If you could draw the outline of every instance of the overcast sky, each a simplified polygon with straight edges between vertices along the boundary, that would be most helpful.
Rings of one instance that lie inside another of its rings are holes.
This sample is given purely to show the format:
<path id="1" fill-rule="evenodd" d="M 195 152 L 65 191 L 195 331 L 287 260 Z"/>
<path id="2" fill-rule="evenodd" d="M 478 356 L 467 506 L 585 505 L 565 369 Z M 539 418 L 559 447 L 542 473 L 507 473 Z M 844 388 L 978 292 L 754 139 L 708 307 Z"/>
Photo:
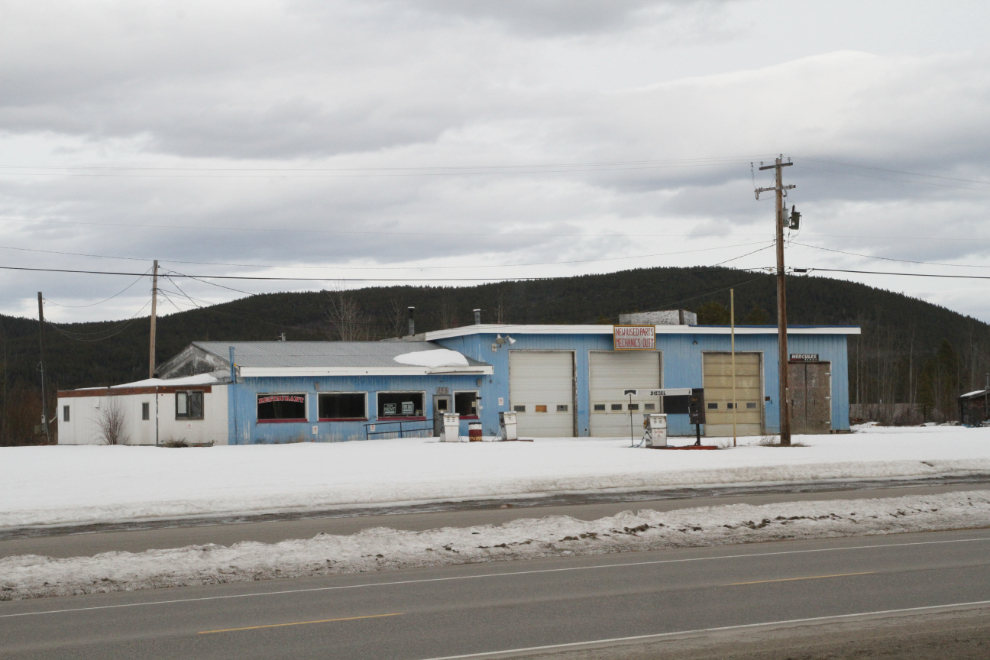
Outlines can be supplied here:
<path id="1" fill-rule="evenodd" d="M 755 201 L 753 187 L 770 185 L 769 173 L 750 170 L 782 153 L 796 164 L 784 171 L 804 226 L 788 247 L 789 266 L 990 276 L 990 46 L 990 2 L 882 0 L 374 0 L 22 2 L 0 0 L 0 266 L 146 272 L 157 257 L 167 273 L 323 277 L 326 282 L 218 282 L 244 293 L 363 286 L 359 278 L 441 282 L 452 279 L 560 276 L 654 266 L 726 265 L 749 268 L 772 266 L 773 196 Z M 46 317 L 59 321 L 115 319 L 148 313 L 150 281 L 134 278 L 0 270 L 0 312 L 35 317 L 37 290 L 46 296 Z M 990 321 L 990 281 L 822 273 L 899 291 Z M 197 281 L 163 282 L 162 313 L 233 299 L 244 294 Z M 942 263 L 922 265 L 868 257 Z"/>

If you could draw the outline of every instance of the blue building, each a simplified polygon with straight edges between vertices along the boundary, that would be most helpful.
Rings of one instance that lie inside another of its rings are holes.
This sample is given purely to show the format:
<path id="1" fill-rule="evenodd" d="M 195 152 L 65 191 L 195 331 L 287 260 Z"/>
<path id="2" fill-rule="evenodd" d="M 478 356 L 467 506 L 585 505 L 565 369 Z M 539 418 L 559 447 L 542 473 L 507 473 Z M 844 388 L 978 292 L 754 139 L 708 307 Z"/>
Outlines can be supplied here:
<path id="1" fill-rule="evenodd" d="M 643 413 L 663 412 L 663 399 L 652 392 L 664 388 L 701 388 L 705 390 L 707 436 L 731 435 L 734 416 L 738 435 L 774 434 L 779 431 L 777 327 L 736 327 L 733 358 L 729 327 L 684 325 L 504 325 L 478 324 L 383 342 L 196 342 L 158 369 L 164 379 L 212 373 L 218 377 L 214 388 L 226 385 L 228 443 L 239 444 L 305 441 L 336 441 L 390 436 L 401 428 L 404 433 L 438 434 L 435 421 L 440 411 L 460 412 L 464 436 L 470 421 L 481 421 L 485 436 L 498 433 L 500 411 L 516 411 L 521 437 L 628 437 L 631 423 L 637 428 Z M 860 333 L 857 327 L 790 327 L 788 342 L 793 434 L 842 432 L 849 429 L 847 335 Z M 669 414 L 670 435 L 694 435 L 686 414 Z"/>

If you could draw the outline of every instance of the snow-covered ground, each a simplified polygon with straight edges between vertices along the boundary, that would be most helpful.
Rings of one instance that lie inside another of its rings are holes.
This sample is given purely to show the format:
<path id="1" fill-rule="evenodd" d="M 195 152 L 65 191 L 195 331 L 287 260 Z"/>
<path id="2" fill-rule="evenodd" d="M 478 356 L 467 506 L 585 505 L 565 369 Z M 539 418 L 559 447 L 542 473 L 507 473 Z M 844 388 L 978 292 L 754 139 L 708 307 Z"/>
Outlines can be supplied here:
<path id="1" fill-rule="evenodd" d="M 148 447 L 66 446 L 0 448 L 0 527 L 111 522 L 159 518 L 323 509 L 342 506 L 515 496 L 610 489 L 655 489 L 687 486 L 871 478 L 903 478 L 990 472 L 990 429 L 951 427 L 865 428 L 854 434 L 794 437 L 809 446 L 788 449 L 757 446 L 759 438 L 747 438 L 741 447 L 719 451 L 663 451 L 629 448 L 629 439 L 539 439 L 533 443 L 447 443 L 418 439 L 318 444 L 267 445 L 172 449 Z M 688 444 L 689 439 L 673 439 L 673 443 Z"/>
<path id="2" fill-rule="evenodd" d="M 936 495 L 878 499 L 780 503 L 760 506 L 736 505 L 687 509 L 670 512 L 630 511 L 591 522 L 562 516 L 518 520 L 498 526 L 440 529 L 416 532 L 377 528 L 346 536 L 320 535 L 308 540 L 292 540 L 274 544 L 247 542 L 229 547 L 210 545 L 136 553 L 112 552 L 89 557 L 58 559 L 28 555 L 0 558 L 0 600 L 138 589 L 357 572 L 568 555 L 581 555 L 706 545 L 981 527 L 990 523 L 990 491 L 975 491 Z"/>

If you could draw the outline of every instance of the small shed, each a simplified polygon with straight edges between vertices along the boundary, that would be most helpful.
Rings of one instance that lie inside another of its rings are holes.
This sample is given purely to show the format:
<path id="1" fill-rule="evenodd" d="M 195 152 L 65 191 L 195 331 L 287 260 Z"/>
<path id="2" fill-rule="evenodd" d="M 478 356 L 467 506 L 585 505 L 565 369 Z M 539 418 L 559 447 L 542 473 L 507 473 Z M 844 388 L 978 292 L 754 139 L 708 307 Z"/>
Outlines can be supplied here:
<path id="1" fill-rule="evenodd" d="M 965 426 L 978 426 L 985 425 L 990 417 L 988 417 L 988 398 L 990 398 L 990 390 L 978 390 L 964 394 L 959 397 L 960 421 Z"/>

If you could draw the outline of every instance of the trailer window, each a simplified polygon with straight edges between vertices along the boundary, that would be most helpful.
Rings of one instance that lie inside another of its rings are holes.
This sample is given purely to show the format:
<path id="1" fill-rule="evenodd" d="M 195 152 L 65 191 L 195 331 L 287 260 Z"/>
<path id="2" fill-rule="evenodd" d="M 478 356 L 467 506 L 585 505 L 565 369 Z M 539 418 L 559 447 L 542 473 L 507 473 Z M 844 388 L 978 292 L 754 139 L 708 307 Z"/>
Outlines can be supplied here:
<path id="1" fill-rule="evenodd" d="M 257 418 L 259 422 L 288 421 L 306 421 L 306 394 L 293 393 L 291 394 L 259 394 L 257 398 Z"/>
<path id="2" fill-rule="evenodd" d="M 319 393 L 319 420 L 324 421 L 351 420 L 363 420 L 367 418 L 366 401 L 366 393 L 347 393 L 333 392 L 333 393 Z"/>
<path id="3" fill-rule="evenodd" d="M 377 396 L 378 403 L 377 413 L 379 418 L 395 418 L 424 417 L 424 392 L 379 392 Z"/>
<path id="4" fill-rule="evenodd" d="M 176 419 L 193 419 L 200 420 L 204 418 L 203 391 L 176 391 Z"/>
<path id="5" fill-rule="evenodd" d="M 150 420 L 150 403 L 146 402 L 142 402 L 142 421 L 146 421 Z"/>
<path id="6" fill-rule="evenodd" d="M 66 405 L 67 406 L 63 406 L 63 422 L 69 422 L 70 420 L 70 406 Z"/>

